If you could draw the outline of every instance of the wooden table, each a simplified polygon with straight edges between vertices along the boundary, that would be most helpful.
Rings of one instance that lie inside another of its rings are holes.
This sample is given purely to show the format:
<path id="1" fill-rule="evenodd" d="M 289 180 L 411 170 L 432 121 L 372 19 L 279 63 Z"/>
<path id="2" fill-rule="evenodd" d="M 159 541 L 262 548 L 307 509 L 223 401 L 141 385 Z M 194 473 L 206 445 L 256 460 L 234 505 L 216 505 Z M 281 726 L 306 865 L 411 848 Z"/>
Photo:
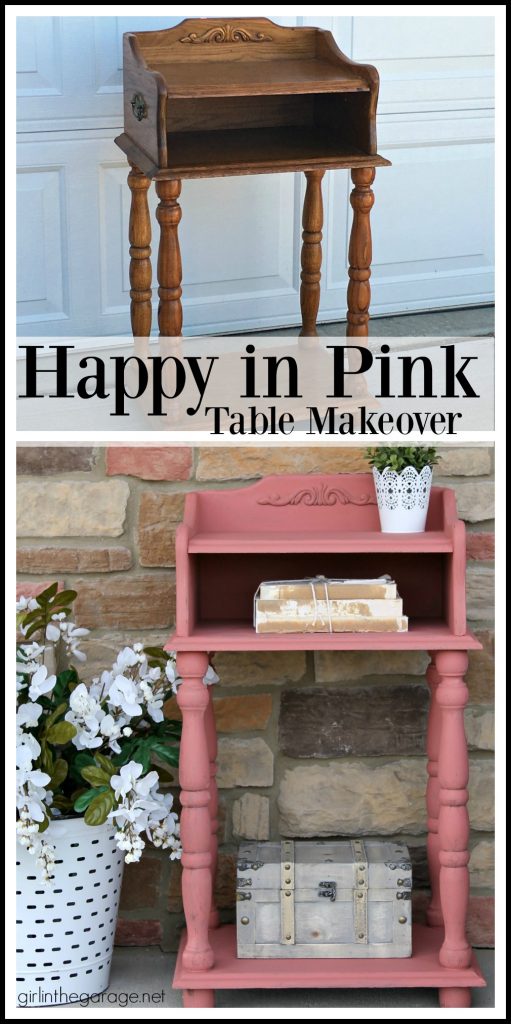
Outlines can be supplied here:
<path id="1" fill-rule="evenodd" d="M 124 133 L 115 140 L 132 165 L 128 180 L 132 195 L 129 235 L 130 245 L 131 322 L 134 336 L 146 337 L 150 335 L 152 310 L 151 229 L 147 197 L 152 178 L 156 183 L 160 237 L 158 261 L 159 335 L 178 338 L 182 329 L 181 287 L 182 273 L 178 234 L 181 211 L 179 200 L 182 179 L 251 174 L 304 171 L 307 181 L 303 214 L 300 298 L 303 336 L 315 337 L 320 294 L 322 221 L 321 181 L 328 168 L 351 168 L 353 220 L 349 249 L 348 336 L 366 337 L 368 332 L 371 252 L 370 213 L 374 200 L 372 188 L 376 167 L 390 164 L 376 150 L 376 114 L 379 79 L 375 68 L 353 62 L 339 50 L 330 32 L 310 27 L 284 28 L 262 17 L 225 22 L 220 19 L 187 19 L 169 30 L 124 34 Z"/>
<path id="2" fill-rule="evenodd" d="M 188 493 L 176 540 L 177 603 L 175 632 L 167 646 L 177 652 L 177 669 L 182 678 L 177 697 L 183 720 L 179 774 L 181 790 L 182 884 L 187 930 L 182 939 L 174 980 L 187 1007 L 213 1007 L 215 989 L 310 987 L 436 987 L 442 1007 L 469 1007 L 471 988 L 486 985 L 465 934 L 469 886 L 468 760 L 463 717 L 468 694 L 464 679 L 468 651 L 482 648 L 465 624 L 465 526 L 457 517 L 454 491 L 434 486 L 424 534 L 385 534 L 380 531 L 372 478 L 368 473 L 331 476 L 274 476 L 242 489 Z M 218 925 L 218 914 L 211 900 L 217 855 L 216 733 L 211 689 L 202 684 L 211 653 L 221 651 L 266 651 L 270 650 L 421 650 L 431 654 L 427 675 L 431 698 L 427 737 L 428 779 L 426 788 L 427 842 L 431 894 L 426 926 L 414 925 L 411 959 L 325 960 L 237 960 L 234 927 Z M 320 573 L 332 577 L 375 577 L 387 572 L 395 579 L 411 624 L 407 633 L 256 634 L 252 624 L 252 600 L 263 579 L 308 578 Z"/>

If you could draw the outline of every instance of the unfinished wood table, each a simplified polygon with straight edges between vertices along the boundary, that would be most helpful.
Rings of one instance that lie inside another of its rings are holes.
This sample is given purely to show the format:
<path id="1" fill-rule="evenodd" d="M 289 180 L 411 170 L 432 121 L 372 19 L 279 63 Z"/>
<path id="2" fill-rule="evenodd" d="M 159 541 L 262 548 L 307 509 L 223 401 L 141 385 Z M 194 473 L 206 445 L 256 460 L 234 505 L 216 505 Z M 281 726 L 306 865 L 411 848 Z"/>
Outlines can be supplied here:
<path id="1" fill-rule="evenodd" d="M 183 521 L 176 536 L 177 605 L 175 634 L 169 639 L 168 648 L 177 651 L 177 670 L 182 679 L 177 696 L 183 719 L 179 774 L 181 790 L 182 884 L 187 930 L 182 939 L 174 980 L 188 1007 L 213 1007 L 215 989 L 310 987 L 435 987 L 443 1007 L 470 1007 L 471 988 L 486 985 L 466 936 L 469 877 L 468 761 L 463 712 L 469 695 L 464 681 L 468 651 L 481 649 L 481 644 L 465 625 L 465 526 L 458 518 L 453 490 L 433 487 L 425 533 L 385 534 L 380 531 L 373 481 L 369 473 L 333 476 L 274 476 L 242 489 L 188 493 Z M 425 815 L 431 896 L 426 925 L 413 925 L 412 956 L 408 959 L 332 959 L 255 960 L 237 959 L 234 926 L 218 926 L 218 915 L 211 898 L 217 855 L 216 733 L 211 689 L 202 684 L 211 653 L 222 651 L 266 651 L 270 650 L 421 650 L 431 654 L 427 677 L 431 695 L 427 743 L 428 758 Z M 253 597 L 262 579 L 311 578 L 320 573 L 328 577 L 373 578 L 389 572 L 397 582 L 409 620 L 408 633 L 256 634 L 252 624 Z"/>
<path id="2" fill-rule="evenodd" d="M 130 243 L 131 320 L 134 337 L 150 335 L 152 310 L 151 229 L 147 196 L 152 178 L 156 183 L 160 237 L 158 261 L 159 336 L 180 337 L 182 328 L 181 285 L 182 273 L 178 234 L 181 211 L 179 200 L 182 179 L 251 174 L 304 171 L 307 181 L 303 214 L 300 297 L 303 336 L 315 337 L 320 294 L 322 225 L 323 219 L 321 184 L 326 169 L 350 169 L 354 187 L 351 194 L 353 221 L 349 249 L 348 336 L 368 336 L 371 252 L 370 211 L 374 201 L 372 187 L 376 167 L 390 164 L 376 150 L 376 114 L 379 80 L 376 68 L 351 61 L 339 50 L 330 32 L 311 27 L 285 28 L 261 17 L 225 22 L 221 19 L 187 19 L 169 30 L 129 33 L 124 35 L 124 132 L 115 140 L 132 165 L 127 179 L 131 190 Z"/>

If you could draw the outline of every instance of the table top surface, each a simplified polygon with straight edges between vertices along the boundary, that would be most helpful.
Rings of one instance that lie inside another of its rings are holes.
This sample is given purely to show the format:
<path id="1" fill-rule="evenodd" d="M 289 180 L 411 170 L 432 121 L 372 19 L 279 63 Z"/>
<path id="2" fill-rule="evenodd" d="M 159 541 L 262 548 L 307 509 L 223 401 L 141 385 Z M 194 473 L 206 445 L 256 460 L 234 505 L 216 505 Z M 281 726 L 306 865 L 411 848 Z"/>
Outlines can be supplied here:
<path id="1" fill-rule="evenodd" d="M 302 57 L 294 59 L 255 61 L 219 61 L 209 62 L 192 60 L 188 63 L 167 61 L 151 63 L 151 69 L 160 73 L 166 82 L 168 96 L 174 98 L 187 98 L 256 95 L 308 94 L 340 92 L 369 91 L 367 80 L 357 70 L 336 65 L 326 60 Z"/>

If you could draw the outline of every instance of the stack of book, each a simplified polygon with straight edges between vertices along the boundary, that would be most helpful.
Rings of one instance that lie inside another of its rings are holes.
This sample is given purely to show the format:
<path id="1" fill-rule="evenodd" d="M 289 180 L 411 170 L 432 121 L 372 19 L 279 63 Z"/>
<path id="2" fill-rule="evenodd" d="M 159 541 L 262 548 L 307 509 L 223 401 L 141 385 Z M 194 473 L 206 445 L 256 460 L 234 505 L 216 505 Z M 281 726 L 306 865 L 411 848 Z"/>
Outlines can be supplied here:
<path id="1" fill-rule="evenodd" d="M 333 579 L 320 576 L 314 578 L 290 581 L 271 581 L 261 583 L 254 598 L 254 624 L 256 633 L 332 632 L 402 632 L 408 630 L 408 618 L 403 615 L 402 599 L 398 595 L 396 583 L 388 576 L 371 579 Z"/>

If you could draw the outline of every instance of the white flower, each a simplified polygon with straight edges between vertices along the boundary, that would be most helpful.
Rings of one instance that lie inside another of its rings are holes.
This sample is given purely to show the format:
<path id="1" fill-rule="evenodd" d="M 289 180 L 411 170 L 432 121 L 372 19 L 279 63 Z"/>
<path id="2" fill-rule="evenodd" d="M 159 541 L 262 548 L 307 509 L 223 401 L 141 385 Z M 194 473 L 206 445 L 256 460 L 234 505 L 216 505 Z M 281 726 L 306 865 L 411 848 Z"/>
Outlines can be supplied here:
<path id="1" fill-rule="evenodd" d="M 176 674 L 173 661 L 168 660 L 165 667 L 165 674 L 167 679 L 171 684 L 173 693 L 176 693 L 177 686 L 176 683 Z"/>
<path id="2" fill-rule="evenodd" d="M 56 642 L 60 639 L 61 633 L 60 628 L 53 622 L 49 622 L 46 628 L 46 639 L 52 642 Z"/>
<path id="3" fill-rule="evenodd" d="M 152 688 L 146 680 L 142 680 L 140 683 L 140 687 L 145 701 L 148 713 L 152 720 L 157 723 L 163 721 L 164 717 L 162 709 L 163 705 L 163 699 L 157 694 L 155 694 Z"/>
<path id="4" fill-rule="evenodd" d="M 72 622 L 61 623 L 62 637 L 66 646 L 69 657 L 82 663 L 86 661 L 87 657 L 85 653 L 81 651 L 79 645 L 82 638 L 89 635 L 89 630 L 82 627 L 78 627 Z"/>
<path id="5" fill-rule="evenodd" d="M 56 675 L 48 675 L 48 670 L 46 666 L 40 665 L 32 676 L 31 683 L 28 691 L 31 700 L 36 701 L 39 696 L 49 693 L 53 688 L 56 682 Z"/>
<path id="6" fill-rule="evenodd" d="M 203 681 L 206 685 L 210 685 L 219 682 L 219 677 L 216 673 L 211 665 L 209 665 L 205 675 Z"/>
<path id="7" fill-rule="evenodd" d="M 36 761 L 41 752 L 41 747 L 36 737 L 30 733 L 25 733 L 21 728 L 17 728 L 16 762 L 19 768 L 21 765 L 18 759 L 23 757 L 25 758 L 30 757 L 31 761 Z"/>
<path id="8" fill-rule="evenodd" d="M 141 765 L 131 760 L 128 764 L 121 767 L 119 775 L 113 775 L 110 780 L 110 784 L 114 790 L 115 795 L 117 799 L 124 799 L 127 795 L 134 787 L 136 782 L 141 775 L 143 770 Z"/>
<path id="9" fill-rule="evenodd" d="M 36 598 L 27 598 L 21 595 L 16 602 L 16 612 L 18 613 L 22 611 L 30 611 L 34 610 L 40 606 Z"/>
<path id="10" fill-rule="evenodd" d="M 77 731 L 72 740 L 73 744 L 79 749 L 89 749 L 101 746 L 104 740 L 98 735 L 101 721 L 106 714 L 97 699 L 92 696 L 84 683 L 80 683 L 72 692 L 69 699 L 70 709 L 65 715 L 65 720 L 74 725 Z"/>
<path id="11" fill-rule="evenodd" d="M 85 720 L 90 717 L 94 717 L 100 709 L 99 702 L 92 696 L 84 683 L 80 683 L 71 693 L 69 701 L 71 710 L 79 717 Z"/>
<path id="12" fill-rule="evenodd" d="M 137 716 L 142 714 L 142 708 L 139 702 L 138 688 L 135 682 L 122 675 L 117 675 L 111 684 L 108 696 L 109 703 L 122 708 L 123 712 L 129 717 Z"/>
<path id="13" fill-rule="evenodd" d="M 121 748 L 117 741 L 124 733 L 121 721 L 116 721 L 111 714 L 106 714 L 102 719 L 100 725 L 100 733 L 108 739 L 110 748 L 115 753 L 121 753 Z"/>
<path id="14" fill-rule="evenodd" d="M 41 705 L 37 703 L 27 702 L 18 707 L 16 718 L 16 723 L 20 730 L 24 726 L 33 727 L 36 725 L 43 710 Z"/>
<path id="15" fill-rule="evenodd" d="M 142 653 L 129 647 L 126 647 L 118 653 L 116 660 L 113 666 L 113 671 L 114 675 L 122 675 L 128 669 L 140 663 L 143 659 Z M 141 644 L 136 646 L 142 648 Z"/>
<path id="16" fill-rule="evenodd" d="M 40 664 L 41 655 L 44 655 L 45 647 L 36 643 L 29 644 L 21 644 L 18 649 L 17 653 L 16 672 L 24 675 L 28 674 L 32 674 L 36 671 Z"/>

